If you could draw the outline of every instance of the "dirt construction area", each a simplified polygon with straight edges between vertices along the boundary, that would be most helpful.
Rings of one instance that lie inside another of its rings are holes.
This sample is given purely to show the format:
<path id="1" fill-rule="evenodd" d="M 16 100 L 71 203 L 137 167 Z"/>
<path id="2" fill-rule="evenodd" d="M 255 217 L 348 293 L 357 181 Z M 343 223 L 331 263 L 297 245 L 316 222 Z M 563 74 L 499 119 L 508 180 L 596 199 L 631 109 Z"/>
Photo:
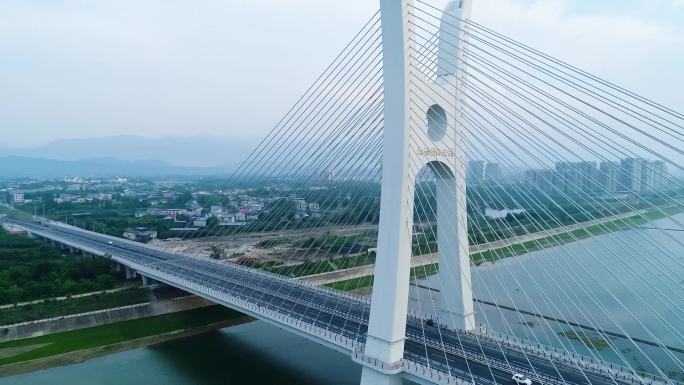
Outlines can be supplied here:
<path id="1" fill-rule="evenodd" d="M 218 237 L 210 237 L 195 239 L 184 239 L 174 238 L 163 240 L 154 240 L 150 244 L 172 252 L 203 258 L 214 258 L 234 262 L 240 259 L 247 259 L 260 262 L 274 261 L 289 264 L 295 264 L 307 260 L 314 260 L 329 257 L 328 249 L 321 251 L 316 247 L 292 247 L 290 243 L 330 235 L 341 237 L 356 237 L 361 241 L 377 230 L 377 225 L 371 224 L 349 226 L 328 226 L 314 229 L 296 230 L 288 230 L 253 233 L 239 233 Z M 339 250 L 339 254 L 348 254 L 361 251 L 346 249 Z"/>

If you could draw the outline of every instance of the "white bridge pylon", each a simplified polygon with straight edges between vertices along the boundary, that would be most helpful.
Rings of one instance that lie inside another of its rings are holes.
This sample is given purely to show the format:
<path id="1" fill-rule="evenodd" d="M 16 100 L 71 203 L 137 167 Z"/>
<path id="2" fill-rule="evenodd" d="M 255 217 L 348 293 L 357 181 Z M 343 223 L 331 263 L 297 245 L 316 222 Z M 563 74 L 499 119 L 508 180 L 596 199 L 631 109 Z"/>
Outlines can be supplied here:
<path id="1" fill-rule="evenodd" d="M 378 360 L 388 367 L 395 367 L 403 359 L 411 264 L 414 198 L 417 171 L 424 167 L 430 167 L 435 177 L 437 212 L 438 275 L 441 286 L 439 305 L 439 322 L 451 329 L 472 330 L 475 326 L 471 285 L 465 187 L 466 163 L 463 142 L 463 130 L 459 118 L 463 60 L 462 52 L 459 48 L 464 37 L 462 21 L 470 16 L 471 0 L 452 0 L 446 7 L 444 16 L 450 19 L 441 23 L 439 34 L 437 79 L 433 81 L 415 81 L 416 77 L 425 76 L 415 70 L 415 40 L 411 36 L 411 0 L 380 0 L 381 10 L 384 86 L 383 163 L 381 193 L 380 218 L 371 307 L 365 355 Z M 373 366 L 365 366 L 363 370 L 361 384 L 366 385 L 401 383 L 399 377 Z M 412 93 L 418 94 L 421 98 L 411 98 Z M 420 127 L 414 122 L 426 122 Z"/>

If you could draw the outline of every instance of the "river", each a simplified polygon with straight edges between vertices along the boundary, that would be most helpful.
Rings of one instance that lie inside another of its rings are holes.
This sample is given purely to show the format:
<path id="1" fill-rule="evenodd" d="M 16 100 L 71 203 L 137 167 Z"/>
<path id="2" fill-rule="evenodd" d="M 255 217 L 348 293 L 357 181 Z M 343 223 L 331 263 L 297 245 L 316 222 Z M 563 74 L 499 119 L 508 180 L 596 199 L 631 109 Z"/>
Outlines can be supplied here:
<path id="1" fill-rule="evenodd" d="M 310 385 L 336 384 L 341 385 L 358 385 L 361 371 L 360 366 L 352 362 L 349 357 L 260 321 L 235 326 L 201 335 L 162 343 L 154 346 L 122 352 L 84 362 L 1 379 L 0 385 L 73 385 L 77 384 L 98 385 L 220 385 L 287 384 Z"/>
<path id="2" fill-rule="evenodd" d="M 684 313 L 684 245 L 684 232 L 652 230 L 644 228 L 602 235 L 548 249 L 540 250 L 473 269 L 475 298 L 589 325 L 651 341 L 659 341 L 677 348 L 684 348 Z M 137 384 L 191 385 L 232 384 L 358 384 L 361 369 L 346 356 L 258 321 L 197 336 L 115 354 L 78 364 L 54 368 L 0 380 L 0 385 L 50 385 L 73 384 L 114 385 Z M 572 330 L 571 326 L 486 305 L 476 304 L 476 320 L 492 329 L 582 354 L 653 371 L 656 364 L 666 374 L 682 379 L 680 362 L 684 362 L 684 355 L 620 338 L 611 338 L 612 347 L 593 348 L 560 334 Z M 430 291 L 413 289 L 411 306 L 418 307 L 418 297 L 424 312 L 429 312 Z M 662 219 L 656 224 L 665 228 L 678 228 L 672 220 Z M 440 284 L 432 277 L 419 282 L 434 288 Z M 684 213 L 675 217 L 684 223 Z M 588 332 L 593 339 L 599 337 Z"/>
<path id="3" fill-rule="evenodd" d="M 474 297 L 481 300 L 582 324 L 684 350 L 684 235 L 679 224 L 668 218 L 656 221 L 642 228 L 600 235 L 574 242 L 505 259 L 493 264 L 472 268 Z M 487 326 L 488 330 L 502 332 L 583 355 L 654 372 L 657 365 L 663 373 L 684 381 L 684 354 L 640 343 L 635 344 L 624 338 L 609 338 L 610 346 L 595 345 L 591 348 L 581 341 L 569 338 L 562 334 L 576 330 L 596 342 L 604 340 L 599 334 L 542 318 L 518 313 L 493 306 L 475 303 L 476 322 Z M 437 294 L 420 288 L 412 288 L 411 306 L 432 314 Z M 434 288 L 440 288 L 438 276 L 432 276 L 417 283 Z M 684 223 L 684 213 L 672 217 L 680 223 Z M 664 231 L 648 228 L 653 226 L 672 230 Z"/>

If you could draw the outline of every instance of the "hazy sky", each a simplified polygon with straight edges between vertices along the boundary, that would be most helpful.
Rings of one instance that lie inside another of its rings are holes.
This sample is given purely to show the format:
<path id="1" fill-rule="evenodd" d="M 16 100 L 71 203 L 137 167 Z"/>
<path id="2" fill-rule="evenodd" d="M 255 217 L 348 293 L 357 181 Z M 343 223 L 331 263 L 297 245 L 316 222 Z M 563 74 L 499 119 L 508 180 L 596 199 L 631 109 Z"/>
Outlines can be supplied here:
<path id="1" fill-rule="evenodd" d="M 210 134 L 230 137 L 263 136 L 378 7 L 378 0 L 204 0 L 1 0 L 0 5 L 0 145 L 33 146 L 56 139 L 123 134 L 151 136 Z M 475 20 L 671 107 L 684 112 L 684 0 L 473 0 Z M 434 5 L 443 6 L 445 0 L 436 0 Z"/>

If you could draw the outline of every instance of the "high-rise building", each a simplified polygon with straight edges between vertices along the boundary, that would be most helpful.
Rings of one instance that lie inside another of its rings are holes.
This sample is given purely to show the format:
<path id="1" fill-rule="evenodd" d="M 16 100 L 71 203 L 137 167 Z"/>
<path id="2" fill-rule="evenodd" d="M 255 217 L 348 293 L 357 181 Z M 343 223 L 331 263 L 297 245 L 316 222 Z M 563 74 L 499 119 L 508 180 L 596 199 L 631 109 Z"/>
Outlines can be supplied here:
<path id="1" fill-rule="evenodd" d="M 643 192 L 649 192 L 654 190 L 654 174 L 651 162 L 645 159 L 639 159 L 641 172 L 641 176 L 640 180 L 641 188 L 640 190 Z"/>
<path id="2" fill-rule="evenodd" d="M 501 168 L 499 163 L 487 163 L 484 170 L 484 180 L 488 182 L 501 182 L 502 176 Z"/>
<path id="3" fill-rule="evenodd" d="M 583 163 L 584 186 L 587 190 L 593 192 L 601 191 L 601 187 L 599 181 L 600 172 L 596 161 L 587 161 Z"/>
<path id="4" fill-rule="evenodd" d="M 474 184 L 478 184 L 482 182 L 484 174 L 484 161 L 478 160 L 473 160 L 468 162 L 467 175 L 467 179 L 468 183 Z"/>
<path id="5" fill-rule="evenodd" d="M 610 161 L 604 161 L 600 163 L 599 184 L 603 193 L 613 193 L 618 191 L 618 182 L 620 175 L 620 167 L 618 162 Z"/>
<path id="6" fill-rule="evenodd" d="M 640 184 L 642 192 L 653 192 L 662 190 L 667 187 L 666 180 L 667 180 L 666 173 L 666 164 L 664 161 L 658 160 L 651 162 L 644 159 L 640 159 L 641 169 L 641 173 Z"/>
<path id="7" fill-rule="evenodd" d="M 642 169 L 645 163 L 645 160 L 641 158 L 628 158 L 620 160 L 620 176 L 619 180 L 618 191 L 637 193 L 642 192 L 642 179 L 644 175 Z"/>
<path id="8" fill-rule="evenodd" d="M 328 182 L 332 182 L 335 178 L 335 171 L 331 169 L 325 169 L 314 174 L 314 176 L 313 180 L 319 183 Z"/>
<path id="9" fill-rule="evenodd" d="M 584 193 L 593 192 L 599 190 L 599 172 L 596 161 L 568 162 L 556 162 L 556 180 L 555 184 L 558 189 L 567 193 Z"/>
<path id="10" fill-rule="evenodd" d="M 668 188 L 667 171 L 667 165 L 664 161 L 660 160 L 656 160 L 651 164 L 653 175 L 653 188 L 656 190 L 662 190 Z"/>
<path id="11" fill-rule="evenodd" d="M 554 192 L 555 179 L 555 174 L 553 170 L 547 169 L 542 169 L 538 170 L 529 170 L 525 171 L 525 176 L 530 189 L 530 190 L 534 191 L 538 191 L 550 194 Z"/>

